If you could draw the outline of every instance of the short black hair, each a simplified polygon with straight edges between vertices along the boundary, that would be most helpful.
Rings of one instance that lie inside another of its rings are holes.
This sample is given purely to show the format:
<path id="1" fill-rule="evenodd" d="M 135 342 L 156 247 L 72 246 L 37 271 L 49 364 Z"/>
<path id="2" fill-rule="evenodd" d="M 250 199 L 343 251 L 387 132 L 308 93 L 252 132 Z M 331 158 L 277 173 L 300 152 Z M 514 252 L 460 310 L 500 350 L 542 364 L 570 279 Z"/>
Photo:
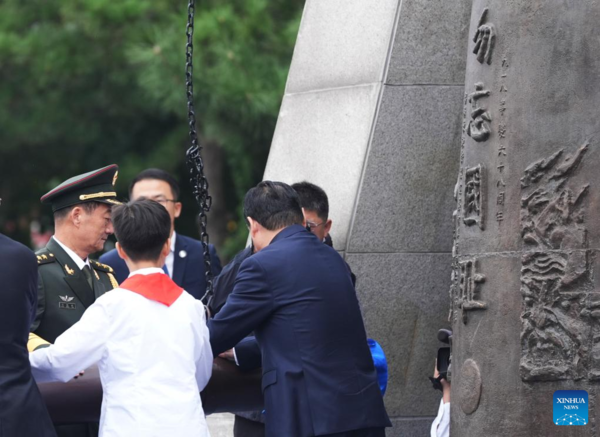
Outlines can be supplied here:
<path id="1" fill-rule="evenodd" d="M 130 202 L 113 207 L 112 214 L 112 220 L 115 234 L 120 245 L 132 261 L 154 261 L 159 258 L 161 251 L 171 232 L 171 221 L 169 213 L 161 204 L 151 200 L 144 199 Z"/>
<path id="2" fill-rule="evenodd" d="M 161 169 L 154 168 L 150 168 L 145 170 L 141 172 L 134 178 L 130 184 L 129 189 L 129 196 L 131 199 L 133 188 L 135 184 L 143 180 L 161 180 L 169 184 L 173 195 L 173 200 L 178 200 L 180 195 L 180 188 L 178 183 L 176 179 L 169 173 Z"/>
<path id="3" fill-rule="evenodd" d="M 91 214 L 101 205 L 106 205 L 105 203 L 97 202 L 91 201 L 93 202 L 86 202 L 77 204 L 64 208 L 58 210 L 54 212 L 54 219 L 55 223 L 60 221 L 66 218 L 74 208 L 79 207 L 83 209 L 87 214 Z"/>
<path id="4" fill-rule="evenodd" d="M 295 224 L 302 224 L 304 219 L 300 204 L 298 195 L 295 190 L 285 183 L 269 181 L 264 181 L 248 191 L 244 200 L 244 218 L 250 217 L 255 220 L 261 225 L 268 230 L 277 230 Z"/>
<path id="5" fill-rule="evenodd" d="M 324 221 L 328 220 L 329 208 L 328 199 L 327 195 L 323 189 L 316 185 L 306 181 L 292 184 L 292 188 L 298 193 L 301 207 L 306 210 L 313 211 Z"/>

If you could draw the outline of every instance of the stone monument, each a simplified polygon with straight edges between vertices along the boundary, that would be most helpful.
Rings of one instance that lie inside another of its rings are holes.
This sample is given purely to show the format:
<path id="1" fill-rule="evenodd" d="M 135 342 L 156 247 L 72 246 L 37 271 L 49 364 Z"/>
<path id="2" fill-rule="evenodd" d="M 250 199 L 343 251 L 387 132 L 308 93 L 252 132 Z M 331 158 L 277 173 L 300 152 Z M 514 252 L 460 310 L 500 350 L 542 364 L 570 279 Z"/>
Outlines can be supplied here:
<path id="1" fill-rule="evenodd" d="M 600 288 L 598 270 L 600 239 L 599 135 L 600 81 L 600 41 L 594 31 L 600 18 L 600 3 L 590 1 L 474 0 L 469 33 L 459 176 L 455 191 L 456 207 L 451 302 L 451 316 L 454 333 L 452 372 L 452 436 L 592 436 L 598 434 L 600 359 Z M 589 424 L 564 428 L 553 423 L 553 394 L 555 390 L 587 390 L 589 394 Z"/>

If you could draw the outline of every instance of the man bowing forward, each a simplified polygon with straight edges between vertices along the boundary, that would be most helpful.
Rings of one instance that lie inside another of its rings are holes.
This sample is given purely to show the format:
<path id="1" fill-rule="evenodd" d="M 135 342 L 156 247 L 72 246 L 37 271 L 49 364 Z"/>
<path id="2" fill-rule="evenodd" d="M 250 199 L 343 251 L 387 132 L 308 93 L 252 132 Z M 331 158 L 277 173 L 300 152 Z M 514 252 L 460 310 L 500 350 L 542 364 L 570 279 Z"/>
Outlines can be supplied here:
<path id="1" fill-rule="evenodd" d="M 267 437 L 287 436 L 306 437 L 319 436 L 360 437 L 385 436 L 384 428 L 391 425 L 385 410 L 373 362 L 367 344 L 365 330 L 349 270 L 341 256 L 334 249 L 323 244 L 303 227 L 304 220 L 297 193 L 285 183 L 264 181 L 247 193 L 244 202 L 244 213 L 257 254 L 242 262 L 234 289 L 222 310 L 209 322 L 210 340 L 214 356 L 230 349 L 253 330 L 261 349 L 263 366 L 262 388 L 264 393 Z"/>

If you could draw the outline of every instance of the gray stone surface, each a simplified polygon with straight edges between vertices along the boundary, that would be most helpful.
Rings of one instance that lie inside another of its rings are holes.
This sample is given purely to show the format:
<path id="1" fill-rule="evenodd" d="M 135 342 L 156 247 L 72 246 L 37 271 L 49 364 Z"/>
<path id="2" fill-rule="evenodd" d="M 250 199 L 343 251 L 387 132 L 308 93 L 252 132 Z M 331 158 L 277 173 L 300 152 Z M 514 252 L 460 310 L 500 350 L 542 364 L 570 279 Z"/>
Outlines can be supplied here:
<path id="1" fill-rule="evenodd" d="M 278 180 L 291 183 L 307 180 L 320 186 L 328 193 L 330 208 L 330 216 L 334 222 L 332 231 L 335 247 L 340 250 L 344 249 L 355 201 L 377 103 L 379 89 L 379 85 L 367 85 L 358 87 L 344 88 L 285 96 L 280 113 L 264 177 L 267 180 Z"/>
<path id="2" fill-rule="evenodd" d="M 464 80 L 467 34 L 472 0 L 436 1 L 402 0 L 397 28 L 386 81 L 386 84 L 463 84 Z"/>
<path id="3" fill-rule="evenodd" d="M 367 2 L 360 0 L 307 0 L 288 79 L 286 93 L 295 93 L 321 89 L 349 86 L 360 84 L 381 82 L 382 80 L 399 0 L 379 0 L 375 2 Z"/>
<path id="4" fill-rule="evenodd" d="M 481 185 L 481 203 L 487 218 L 484 229 L 464 224 L 465 204 L 460 198 L 457 261 L 478 260 L 477 272 L 485 277 L 477 297 L 488 309 L 469 312 L 467 325 L 458 318 L 453 324 L 454 332 L 451 430 L 458 436 L 506 435 L 521 437 L 536 435 L 569 436 L 590 436 L 598 434 L 598 404 L 600 364 L 598 360 L 600 323 L 596 310 L 600 297 L 599 265 L 600 231 L 598 172 L 600 157 L 598 153 L 600 64 L 594 54 L 600 52 L 600 40 L 589 36 L 600 18 L 600 4 L 596 2 L 565 3 L 558 0 L 540 2 L 491 0 L 473 0 L 470 35 L 475 35 L 480 25 L 487 31 L 493 28 L 496 37 L 490 64 L 477 60 L 472 39 L 469 43 L 465 92 L 471 93 L 478 82 L 491 93 L 476 104 L 489 113 L 491 134 L 488 141 L 477 142 L 465 135 L 461 167 L 462 199 L 475 197 L 465 195 L 466 169 L 480 164 L 486 168 L 487 182 Z M 590 398 L 590 423 L 585 426 L 562 427 L 554 425 L 552 402 L 554 390 L 588 390 Z M 481 371 L 482 389 L 479 407 L 470 415 L 461 410 L 460 389 L 464 362 L 473 359 Z M 465 120 L 470 123 L 473 106 L 469 105 Z M 584 150 L 579 166 L 575 152 Z"/>
<path id="5" fill-rule="evenodd" d="M 233 437 L 234 415 L 229 413 L 220 413 L 218 414 L 212 414 L 207 417 L 207 422 L 209 430 L 211 437 Z"/>
<path id="6" fill-rule="evenodd" d="M 386 437 L 429 437 L 431 425 L 435 417 L 427 417 L 425 418 L 392 418 L 391 420 L 393 427 L 386 429 Z"/>
<path id="7" fill-rule="evenodd" d="M 440 395 L 432 389 L 428 376 L 432 376 L 437 349 L 440 345 L 436 339 L 438 329 L 449 326 L 447 320 L 449 303 L 448 290 L 451 254 L 349 254 L 345 257 L 357 277 L 357 291 L 362 308 L 368 336 L 378 341 L 386 353 L 389 365 L 389 383 L 385 401 L 388 414 L 393 417 L 405 416 L 412 417 L 437 415 Z"/>
<path id="8" fill-rule="evenodd" d="M 452 243 L 452 212 L 454 208 L 453 191 L 459 163 L 462 87 L 393 87 L 385 86 L 356 212 L 356 216 L 348 249 L 349 252 L 450 252 Z"/>

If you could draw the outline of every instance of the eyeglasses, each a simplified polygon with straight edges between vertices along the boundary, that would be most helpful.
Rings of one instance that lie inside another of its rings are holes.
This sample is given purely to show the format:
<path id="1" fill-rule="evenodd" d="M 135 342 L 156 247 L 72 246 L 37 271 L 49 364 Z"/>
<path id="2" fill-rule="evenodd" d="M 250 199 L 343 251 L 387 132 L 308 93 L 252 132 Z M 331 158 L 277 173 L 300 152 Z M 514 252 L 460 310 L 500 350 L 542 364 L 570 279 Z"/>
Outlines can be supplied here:
<path id="1" fill-rule="evenodd" d="M 307 221 L 306 224 L 307 228 L 312 231 L 315 228 L 324 224 L 326 223 L 324 222 L 320 222 L 322 223 L 317 224 L 310 222 Z"/>
<path id="2" fill-rule="evenodd" d="M 160 197 L 158 198 L 156 198 L 150 199 L 164 205 L 168 202 L 172 202 L 175 203 L 178 201 L 174 199 L 168 199 Z"/>

